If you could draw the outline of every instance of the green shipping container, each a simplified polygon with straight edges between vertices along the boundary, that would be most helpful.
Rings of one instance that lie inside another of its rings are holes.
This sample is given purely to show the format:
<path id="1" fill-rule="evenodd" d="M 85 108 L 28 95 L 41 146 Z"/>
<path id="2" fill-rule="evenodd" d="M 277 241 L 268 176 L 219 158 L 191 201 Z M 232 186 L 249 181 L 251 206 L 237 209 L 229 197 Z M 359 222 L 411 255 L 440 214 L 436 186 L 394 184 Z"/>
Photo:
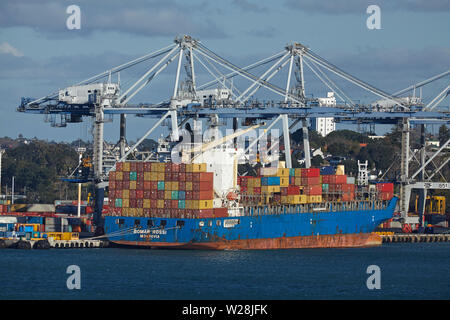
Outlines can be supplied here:
<path id="1" fill-rule="evenodd" d="M 178 208 L 181 209 L 185 209 L 185 200 L 178 200 Z"/>
<path id="2" fill-rule="evenodd" d="M 158 181 L 157 189 L 159 190 L 163 190 L 165 189 L 164 182 L 165 181 Z"/>
<path id="3" fill-rule="evenodd" d="M 328 191 L 329 189 L 329 184 L 322 184 L 322 191 Z"/>
<path id="4" fill-rule="evenodd" d="M 137 179 L 137 172 L 132 172 L 134 171 L 130 172 L 130 181 L 136 181 Z"/>
<path id="5" fill-rule="evenodd" d="M 289 171 L 289 176 L 295 176 L 295 168 L 290 168 Z"/>
<path id="6" fill-rule="evenodd" d="M 122 199 L 118 199 L 120 198 L 116 199 L 115 200 L 115 207 L 117 208 L 121 208 L 122 206 Z"/>
<path id="7" fill-rule="evenodd" d="M 171 194 L 171 199 L 174 200 L 178 200 L 178 191 L 172 191 Z"/>

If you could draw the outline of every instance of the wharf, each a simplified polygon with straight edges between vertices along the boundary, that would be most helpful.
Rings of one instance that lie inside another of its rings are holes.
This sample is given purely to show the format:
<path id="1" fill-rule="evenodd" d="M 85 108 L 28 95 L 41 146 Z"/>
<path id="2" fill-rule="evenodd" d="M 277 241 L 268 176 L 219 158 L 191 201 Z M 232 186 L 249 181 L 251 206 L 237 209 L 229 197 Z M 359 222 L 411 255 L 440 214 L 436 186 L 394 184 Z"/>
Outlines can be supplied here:
<path id="1" fill-rule="evenodd" d="M 396 234 L 392 235 L 381 235 L 383 244 L 384 243 L 410 242 L 450 242 L 450 234 Z"/>

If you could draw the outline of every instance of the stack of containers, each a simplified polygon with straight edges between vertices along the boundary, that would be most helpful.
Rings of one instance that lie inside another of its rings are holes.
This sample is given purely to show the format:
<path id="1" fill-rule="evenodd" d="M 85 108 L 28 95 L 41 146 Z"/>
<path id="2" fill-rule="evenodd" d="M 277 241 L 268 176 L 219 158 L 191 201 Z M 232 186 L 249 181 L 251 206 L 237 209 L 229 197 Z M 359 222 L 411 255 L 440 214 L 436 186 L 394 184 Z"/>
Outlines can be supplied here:
<path id="1" fill-rule="evenodd" d="M 109 200 L 110 213 L 119 216 L 189 218 L 215 216 L 224 216 L 228 211 L 213 209 L 214 192 L 213 187 L 213 172 L 206 172 L 206 164 L 185 164 L 136 162 L 117 163 L 116 171 L 110 171 Z"/>
<path id="2" fill-rule="evenodd" d="M 379 199 L 382 200 L 388 200 L 392 199 L 394 190 L 394 186 L 393 183 L 377 183 L 376 186 L 379 193 Z"/>
<path id="3" fill-rule="evenodd" d="M 322 202 L 322 187 L 320 173 L 320 168 L 309 168 L 307 169 L 302 169 L 302 173 L 301 177 L 304 194 L 307 196 L 307 203 L 317 203 Z"/>

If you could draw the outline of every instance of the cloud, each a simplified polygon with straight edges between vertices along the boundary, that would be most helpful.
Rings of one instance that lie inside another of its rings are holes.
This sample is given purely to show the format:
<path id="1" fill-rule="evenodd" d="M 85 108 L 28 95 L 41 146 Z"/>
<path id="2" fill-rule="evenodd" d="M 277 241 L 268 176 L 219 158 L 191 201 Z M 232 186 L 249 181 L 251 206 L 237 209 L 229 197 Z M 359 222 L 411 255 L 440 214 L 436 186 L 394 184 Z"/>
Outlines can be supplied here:
<path id="1" fill-rule="evenodd" d="M 255 3 L 253 3 L 247 0 L 233 0 L 232 3 L 234 5 L 240 8 L 246 12 L 264 13 L 268 12 L 268 11 L 267 7 L 262 6 Z"/>
<path id="2" fill-rule="evenodd" d="M 252 36 L 266 38 L 273 38 L 276 34 L 276 30 L 274 27 L 270 26 L 260 29 L 254 29 L 247 32 L 247 34 L 251 35 Z"/>
<path id="3" fill-rule="evenodd" d="M 201 37 L 226 37 L 225 33 L 220 30 L 212 20 L 208 18 L 196 19 L 194 13 L 206 12 L 208 7 L 206 3 L 199 5 L 181 4 L 173 0 L 141 0 L 130 2 L 126 2 L 115 0 L 99 0 L 94 2 L 86 0 L 79 0 L 76 4 L 80 7 L 81 15 L 81 30 L 67 30 L 66 21 L 69 16 L 66 12 L 66 8 L 73 3 L 69 1 L 46 0 L 38 1 L 26 0 L 22 1 L 4 0 L 0 4 L 0 27 L 4 28 L 11 27 L 26 27 L 31 28 L 50 37 L 60 37 L 77 35 L 84 35 L 100 31 L 106 31 L 117 32 L 147 36 L 173 36 L 179 34 L 190 34 Z"/>
<path id="4" fill-rule="evenodd" d="M 0 54 L 10 54 L 16 57 L 23 57 L 24 55 L 23 53 L 19 51 L 19 50 L 8 43 L 6 42 L 4 42 L 0 44 Z"/>
<path id="5" fill-rule="evenodd" d="M 431 12 L 445 12 L 450 11 L 450 2 L 445 0 L 398 0 L 394 1 L 390 0 L 341 0 L 337 1 L 317 0 L 286 0 L 285 5 L 290 9 L 295 9 L 307 12 L 311 12 L 327 14 L 365 14 L 366 8 L 370 5 L 378 5 L 382 10 L 393 11 Z"/>

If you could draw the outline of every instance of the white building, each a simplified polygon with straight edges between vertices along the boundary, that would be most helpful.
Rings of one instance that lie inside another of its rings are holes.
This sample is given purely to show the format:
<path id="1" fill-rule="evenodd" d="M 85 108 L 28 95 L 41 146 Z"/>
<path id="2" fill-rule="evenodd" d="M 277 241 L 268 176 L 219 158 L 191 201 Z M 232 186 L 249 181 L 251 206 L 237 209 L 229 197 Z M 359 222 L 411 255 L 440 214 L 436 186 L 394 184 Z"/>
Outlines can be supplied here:
<path id="1" fill-rule="evenodd" d="M 311 128 L 316 131 L 324 137 L 330 133 L 336 130 L 336 126 L 334 120 L 334 118 L 330 117 L 324 117 L 322 118 L 311 118 Z M 326 98 L 318 98 L 319 106 L 332 107 L 336 107 L 336 99 L 333 92 L 328 92 Z"/>

